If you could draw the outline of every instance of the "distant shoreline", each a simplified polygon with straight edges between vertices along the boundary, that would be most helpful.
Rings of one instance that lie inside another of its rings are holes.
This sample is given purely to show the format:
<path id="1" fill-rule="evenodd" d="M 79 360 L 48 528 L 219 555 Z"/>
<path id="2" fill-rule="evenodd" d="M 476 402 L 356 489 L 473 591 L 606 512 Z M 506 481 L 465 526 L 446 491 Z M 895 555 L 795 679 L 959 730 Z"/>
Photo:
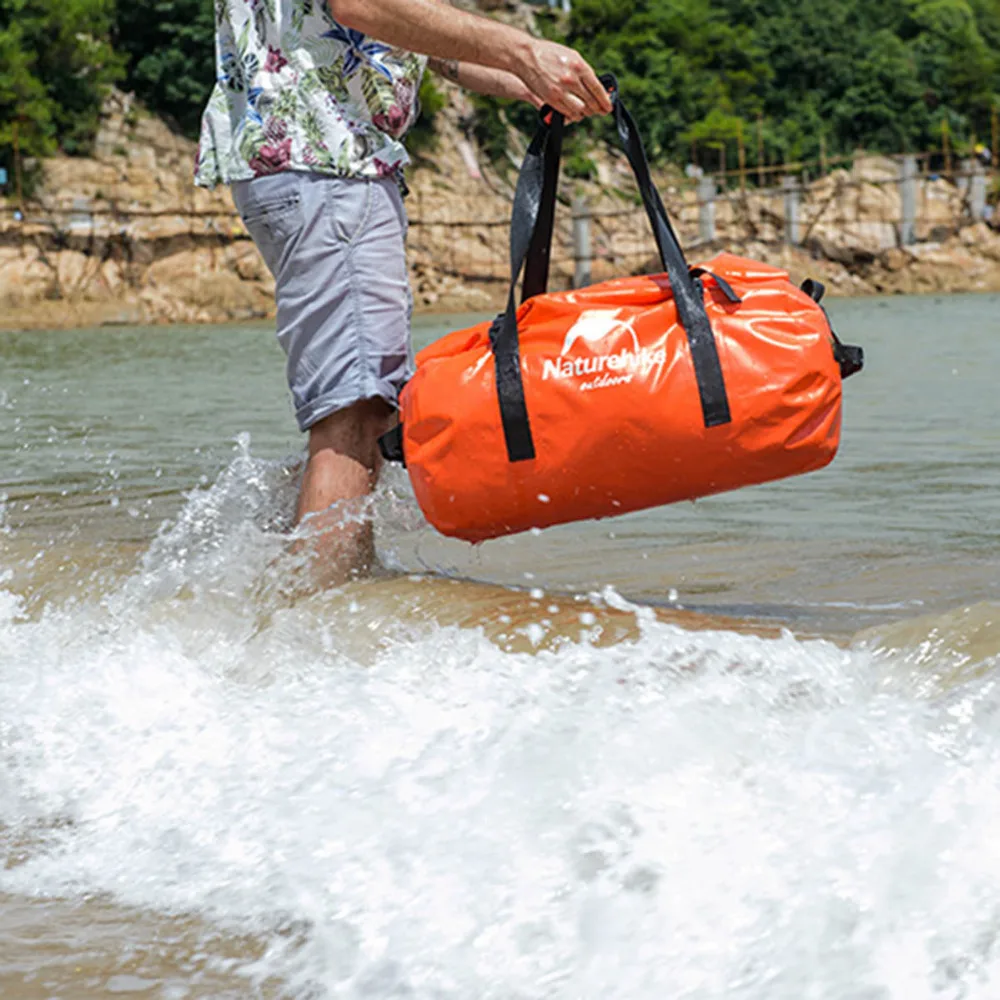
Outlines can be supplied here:
<path id="1" fill-rule="evenodd" d="M 106 302 L 37 302 L 30 305 L 5 310 L 0 322 L 0 334 L 35 333 L 52 333 L 88 329 L 92 330 L 141 327 L 164 328 L 175 326 L 228 326 L 244 323 L 266 324 L 274 321 L 274 314 L 247 314 L 243 316 L 221 316 L 196 320 L 169 320 L 144 317 L 135 303 L 114 304 Z M 910 292 L 870 292 L 842 293 L 832 289 L 827 298 L 853 300 L 904 297 L 933 297 L 970 294 L 981 295 L 1000 294 L 1000 283 L 993 288 L 941 288 Z M 426 317 L 481 313 L 487 315 L 500 308 L 500 299 L 506 297 L 498 295 L 494 308 L 472 308 L 467 300 L 442 300 L 431 307 L 415 308 L 414 316 Z"/>

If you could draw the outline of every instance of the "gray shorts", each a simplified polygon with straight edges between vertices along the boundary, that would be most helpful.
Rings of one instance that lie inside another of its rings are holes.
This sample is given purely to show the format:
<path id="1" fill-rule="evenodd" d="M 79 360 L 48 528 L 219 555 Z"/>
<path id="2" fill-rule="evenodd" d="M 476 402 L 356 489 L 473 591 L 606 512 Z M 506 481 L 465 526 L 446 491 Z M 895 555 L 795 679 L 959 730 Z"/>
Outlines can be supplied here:
<path id="1" fill-rule="evenodd" d="M 414 371 L 410 333 L 412 305 L 405 255 L 406 215 L 398 187 L 394 180 L 347 179 L 301 172 L 287 172 L 232 184 L 237 210 L 276 280 L 277 336 L 287 358 L 287 377 L 300 429 L 304 431 L 326 416 L 364 399 L 380 397 L 395 407 L 401 387 Z"/>

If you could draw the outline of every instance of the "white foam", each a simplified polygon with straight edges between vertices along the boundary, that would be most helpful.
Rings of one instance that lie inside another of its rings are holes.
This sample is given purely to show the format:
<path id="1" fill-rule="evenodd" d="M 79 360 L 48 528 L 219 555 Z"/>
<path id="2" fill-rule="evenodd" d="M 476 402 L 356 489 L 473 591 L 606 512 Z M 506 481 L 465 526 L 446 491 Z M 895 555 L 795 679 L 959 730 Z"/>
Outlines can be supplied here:
<path id="1" fill-rule="evenodd" d="M 768 640 L 721 632 L 686 632 L 607 591 L 604 602 L 637 615 L 639 638 L 606 648 L 567 641 L 531 654 L 502 652 L 479 629 L 387 623 L 356 656 L 363 606 L 315 601 L 257 620 L 244 593 L 273 551 L 265 514 L 284 487 L 277 471 L 250 465 L 193 496 L 175 524 L 164 529 L 138 574 L 98 604 L 49 609 L 39 620 L 25 620 L 13 599 L 0 605 L 0 826 L 48 829 L 25 864 L 0 871 L 0 892 L 109 893 L 130 906 L 195 914 L 269 941 L 265 957 L 244 969 L 250 980 L 279 976 L 290 996 L 576 998 L 991 997 L 997 994 L 996 901 L 1000 896 L 1000 740 L 993 680 L 981 677 L 933 701 L 881 683 L 886 669 L 867 652 L 785 636 Z"/>

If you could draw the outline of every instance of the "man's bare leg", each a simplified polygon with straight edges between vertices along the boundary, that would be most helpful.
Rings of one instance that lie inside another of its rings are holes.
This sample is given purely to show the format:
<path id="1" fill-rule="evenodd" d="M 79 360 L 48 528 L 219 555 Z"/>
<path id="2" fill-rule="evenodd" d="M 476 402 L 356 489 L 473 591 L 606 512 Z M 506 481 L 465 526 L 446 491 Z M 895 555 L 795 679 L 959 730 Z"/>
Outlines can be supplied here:
<path id="1" fill-rule="evenodd" d="M 302 536 L 296 547 L 298 552 L 307 554 L 310 564 L 310 582 L 317 587 L 336 586 L 354 574 L 368 572 L 374 561 L 374 532 L 370 517 L 356 517 L 360 510 L 349 501 L 361 501 L 373 490 L 378 478 L 381 462 L 377 442 L 379 437 L 392 426 L 396 415 L 388 404 L 377 398 L 362 401 L 319 421 L 309 431 L 309 456 L 300 491 L 297 514 Z"/>

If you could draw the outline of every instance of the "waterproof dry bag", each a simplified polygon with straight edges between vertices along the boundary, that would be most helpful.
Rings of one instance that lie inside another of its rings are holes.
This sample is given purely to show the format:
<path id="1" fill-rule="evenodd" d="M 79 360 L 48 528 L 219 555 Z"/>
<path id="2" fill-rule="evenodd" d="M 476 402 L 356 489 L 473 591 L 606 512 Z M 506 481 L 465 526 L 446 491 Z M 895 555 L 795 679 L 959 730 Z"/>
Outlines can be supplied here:
<path id="1" fill-rule="evenodd" d="M 813 281 L 795 288 L 786 271 L 726 253 L 690 268 L 651 178 L 639 134 L 612 78 L 603 78 L 611 93 L 618 133 L 638 184 L 663 264 L 663 274 L 616 279 L 573 291 L 546 293 L 563 124 L 559 115 L 546 113 L 528 151 L 517 184 L 511 228 L 511 289 L 506 311 L 494 321 L 449 334 L 418 354 L 416 373 L 400 394 L 400 425 L 381 441 L 385 457 L 406 463 L 418 504 L 430 523 L 443 534 L 475 542 L 527 530 L 673 503 L 816 470 L 831 462 L 840 443 L 842 379 L 862 366 L 861 350 L 840 344 L 819 301 L 823 288 Z M 515 288 L 524 269 L 523 302 L 518 308 Z"/>

